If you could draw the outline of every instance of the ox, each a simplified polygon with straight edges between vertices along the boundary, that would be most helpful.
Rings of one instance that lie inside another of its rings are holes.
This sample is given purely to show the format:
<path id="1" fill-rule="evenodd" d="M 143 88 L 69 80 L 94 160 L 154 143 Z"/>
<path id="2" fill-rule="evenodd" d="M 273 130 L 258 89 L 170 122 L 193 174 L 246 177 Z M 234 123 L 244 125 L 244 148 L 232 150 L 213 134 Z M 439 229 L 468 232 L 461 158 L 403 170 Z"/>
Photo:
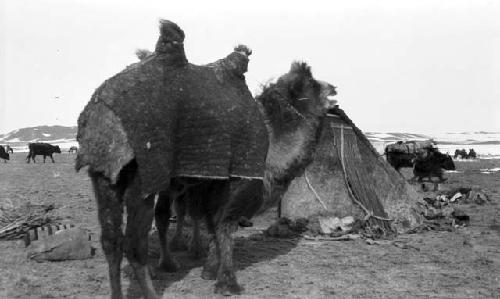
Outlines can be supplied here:
<path id="1" fill-rule="evenodd" d="M 469 149 L 468 158 L 471 159 L 475 159 L 477 158 L 477 154 L 474 149 Z"/>
<path id="2" fill-rule="evenodd" d="M 0 145 L 0 159 L 4 159 L 5 164 L 9 158 L 9 154 L 2 145 L 1 147 Z"/>
<path id="3" fill-rule="evenodd" d="M 454 159 L 460 158 L 461 159 L 467 159 L 468 157 L 468 155 L 465 149 L 460 149 L 462 150 L 456 149 L 454 155 Z"/>
<path id="4" fill-rule="evenodd" d="M 78 147 L 76 146 L 71 146 L 68 151 L 69 154 L 74 153 L 78 153 Z"/>
<path id="5" fill-rule="evenodd" d="M 435 149 L 434 151 L 430 151 L 426 157 L 420 156 L 415 159 L 415 163 L 413 169 L 413 178 L 409 181 L 413 182 L 417 179 L 419 183 L 423 183 L 423 178 L 427 177 L 429 181 L 434 183 L 434 191 L 437 191 L 438 184 L 447 180 L 443 177 L 443 173 L 442 169 L 449 170 L 455 170 L 455 166 L 451 156 L 446 154 L 441 153 Z M 432 181 L 432 177 L 436 177 L 440 180 L 436 181 Z"/>
<path id="6" fill-rule="evenodd" d="M 427 140 L 425 141 L 399 141 L 392 144 L 388 144 L 385 148 L 384 153 L 386 157 L 387 162 L 390 164 L 399 172 L 402 167 L 413 167 L 415 158 L 420 155 L 425 157 L 429 151 L 435 150 L 435 142 L 432 140 Z"/>
<path id="7" fill-rule="evenodd" d="M 53 163 L 55 163 L 55 162 L 52 155 L 54 153 L 61 153 L 60 147 L 59 146 L 55 146 L 47 143 L 31 143 L 27 146 L 29 147 L 29 152 L 26 158 L 26 162 L 29 163 L 31 158 L 35 164 L 36 163 L 35 158 L 36 155 L 43 155 L 43 162 L 45 163 L 47 155 L 51 158 Z"/>
<path id="8" fill-rule="evenodd" d="M 5 147 L 5 151 L 8 153 L 13 154 L 13 150 L 12 147 L 11 147 L 8 145 L 3 146 Z"/>

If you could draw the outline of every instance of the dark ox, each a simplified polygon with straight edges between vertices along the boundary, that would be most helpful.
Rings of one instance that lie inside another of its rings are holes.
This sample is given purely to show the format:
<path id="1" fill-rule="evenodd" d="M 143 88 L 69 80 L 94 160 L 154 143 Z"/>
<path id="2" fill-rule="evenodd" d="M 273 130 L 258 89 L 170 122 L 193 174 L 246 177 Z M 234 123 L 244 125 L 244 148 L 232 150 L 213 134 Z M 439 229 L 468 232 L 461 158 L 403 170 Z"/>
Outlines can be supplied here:
<path id="1" fill-rule="evenodd" d="M 448 170 L 455 170 L 455 166 L 451 156 L 446 154 L 441 153 L 438 151 L 432 151 L 425 157 L 417 157 L 414 164 L 413 171 L 414 177 L 410 180 L 413 181 L 418 180 L 418 182 L 422 183 L 424 178 L 428 178 L 429 181 L 434 183 L 434 190 L 437 190 L 437 184 L 447 180 L 443 177 L 443 169 Z M 432 181 L 432 177 L 436 177 L 440 180 L 436 181 Z"/>
<path id="2" fill-rule="evenodd" d="M 5 145 L 5 151 L 8 153 L 13 154 L 13 150 L 9 145 Z"/>
<path id="3" fill-rule="evenodd" d="M 434 151 L 437 149 L 433 146 L 436 144 L 433 140 L 427 140 L 425 141 L 399 141 L 395 143 L 389 144 L 385 147 L 384 153 L 386 157 L 387 162 L 392 166 L 399 172 L 402 167 L 413 167 L 414 161 L 418 156 L 427 156 L 430 151 Z"/>
<path id="4" fill-rule="evenodd" d="M 405 153 L 397 152 L 389 152 L 386 147 L 385 152 L 386 158 L 388 163 L 392 166 L 399 172 L 402 167 L 413 167 L 413 162 L 416 157 L 416 154 Z"/>
<path id="5" fill-rule="evenodd" d="M 2 146 L 0 146 L 0 159 L 4 159 L 5 164 L 10 158 L 9 157 L 9 153 L 7 152 L 6 151 L 4 147 Z"/>
<path id="6" fill-rule="evenodd" d="M 54 164 L 55 162 L 52 155 L 54 153 L 61 153 L 60 147 L 59 146 L 55 146 L 47 143 L 31 143 L 27 146 L 29 147 L 29 152 L 27 157 L 26 158 L 26 162 L 29 163 L 31 158 L 35 164 L 36 163 L 35 158 L 35 156 L 39 155 L 43 155 L 43 160 L 44 164 L 48 155 L 51 159 Z"/>

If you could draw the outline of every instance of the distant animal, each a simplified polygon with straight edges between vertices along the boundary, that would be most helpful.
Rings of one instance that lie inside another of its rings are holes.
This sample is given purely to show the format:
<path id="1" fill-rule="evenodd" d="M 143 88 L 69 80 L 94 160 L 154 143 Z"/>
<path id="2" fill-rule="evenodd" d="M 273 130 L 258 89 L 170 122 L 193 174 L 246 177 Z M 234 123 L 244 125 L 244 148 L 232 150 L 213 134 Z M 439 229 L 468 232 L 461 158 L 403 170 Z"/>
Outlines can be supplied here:
<path id="1" fill-rule="evenodd" d="M 424 141 L 399 141 L 395 143 L 387 145 L 384 150 L 384 154 L 386 157 L 387 162 L 391 165 L 399 172 L 401 168 L 406 167 L 413 167 L 414 163 L 414 159 L 416 159 L 418 155 L 426 156 L 428 152 L 435 149 L 435 142 L 432 140 L 428 140 Z"/>
<path id="2" fill-rule="evenodd" d="M 13 150 L 12 147 L 8 146 L 10 145 L 5 145 L 5 150 L 8 154 L 9 153 L 13 154 Z"/>
<path id="3" fill-rule="evenodd" d="M 1 147 L 0 145 L 0 159 L 3 159 L 5 164 L 9 158 L 10 160 L 9 154 L 2 145 Z"/>
<path id="4" fill-rule="evenodd" d="M 78 153 L 78 147 L 76 146 L 71 146 L 68 151 L 68 153 Z"/>
<path id="5" fill-rule="evenodd" d="M 202 271 L 202 278 L 216 280 L 215 292 L 227 295 L 240 293 L 242 289 L 238 283 L 234 272 L 233 253 L 234 241 L 232 235 L 236 230 L 240 216 L 250 217 L 260 210 L 275 204 L 293 178 L 300 175 L 312 158 L 327 111 L 335 105 L 335 88 L 330 84 L 314 79 L 308 64 L 295 62 L 289 72 L 263 90 L 262 94 L 253 100 L 244 78 L 251 52 L 247 47 L 237 46 L 231 54 L 209 65 L 201 66 L 188 63 L 184 53 L 184 32 L 175 24 L 169 21 L 161 21 L 160 36 L 153 55 L 108 80 L 98 88 L 79 117 L 77 138 L 80 145 L 75 168 L 87 166 L 96 197 L 101 228 L 101 242 L 108 264 L 112 298 L 122 298 L 120 274 L 122 255 L 125 251 L 145 298 L 158 298 L 151 279 L 148 264 L 148 232 L 155 216 L 161 246 L 159 268 L 168 271 L 174 271 L 178 268 L 167 247 L 167 235 L 172 200 L 176 185 L 185 186 L 190 194 L 187 198 L 192 213 L 197 213 L 205 219 L 211 238 L 207 260 Z M 127 212 L 126 229 L 122 231 L 124 204 Z M 155 208 L 154 197 L 157 192 L 159 197 Z"/>
<path id="6" fill-rule="evenodd" d="M 55 162 L 53 158 L 53 153 L 61 153 L 60 147 L 59 146 L 55 146 L 47 143 L 29 143 L 28 148 L 29 148 L 29 152 L 26 158 L 26 162 L 29 163 L 31 158 L 35 164 L 36 163 L 35 158 L 35 156 L 39 155 L 43 155 L 43 161 L 45 164 L 46 158 L 48 155 L 51 159 L 54 164 Z"/>
<path id="7" fill-rule="evenodd" d="M 453 157 L 455 159 L 459 158 L 462 159 L 468 159 L 469 157 L 466 150 L 464 149 L 456 149 Z"/>
<path id="8" fill-rule="evenodd" d="M 413 162 L 416 157 L 416 154 L 404 153 L 388 152 L 386 148 L 385 153 L 387 162 L 396 169 L 396 171 L 400 172 L 400 169 L 404 167 L 413 167 Z"/>
<path id="9" fill-rule="evenodd" d="M 476 159 L 477 157 L 477 155 L 474 149 L 472 147 L 470 150 L 469 148 L 468 158 L 471 159 Z"/>
<path id="10" fill-rule="evenodd" d="M 409 180 L 413 183 L 416 179 L 420 183 L 422 183 L 424 178 L 428 178 L 429 181 L 434 183 L 434 190 L 437 190 L 438 184 L 447 180 L 443 176 L 443 169 L 448 170 L 455 170 L 455 165 L 450 155 L 444 154 L 436 150 L 431 152 L 425 157 L 417 157 L 414 164 L 413 171 L 413 177 Z M 436 181 L 432 181 L 432 177 L 436 177 L 440 180 Z"/>

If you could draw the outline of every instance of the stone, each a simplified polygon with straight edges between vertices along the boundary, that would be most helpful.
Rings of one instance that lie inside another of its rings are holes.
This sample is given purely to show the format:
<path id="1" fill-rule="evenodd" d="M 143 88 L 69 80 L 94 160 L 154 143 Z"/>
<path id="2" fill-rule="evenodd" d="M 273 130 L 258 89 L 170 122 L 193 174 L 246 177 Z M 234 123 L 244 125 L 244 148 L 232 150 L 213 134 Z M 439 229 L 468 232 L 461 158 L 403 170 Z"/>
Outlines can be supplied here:
<path id="1" fill-rule="evenodd" d="M 28 258 L 32 259 L 39 262 L 46 261 L 53 261 L 72 260 L 87 259 L 92 257 L 94 253 L 94 249 L 91 245 L 92 243 L 90 239 L 89 231 L 81 228 L 70 228 L 70 229 L 58 231 L 54 235 L 48 236 L 41 240 L 33 241 L 27 248 L 28 253 L 27 254 Z"/>
<path id="2" fill-rule="evenodd" d="M 337 217 L 319 217 L 318 219 L 320 227 L 320 230 L 321 234 L 331 234 L 331 233 L 341 229 L 341 228 L 343 224 L 341 220 Z"/>

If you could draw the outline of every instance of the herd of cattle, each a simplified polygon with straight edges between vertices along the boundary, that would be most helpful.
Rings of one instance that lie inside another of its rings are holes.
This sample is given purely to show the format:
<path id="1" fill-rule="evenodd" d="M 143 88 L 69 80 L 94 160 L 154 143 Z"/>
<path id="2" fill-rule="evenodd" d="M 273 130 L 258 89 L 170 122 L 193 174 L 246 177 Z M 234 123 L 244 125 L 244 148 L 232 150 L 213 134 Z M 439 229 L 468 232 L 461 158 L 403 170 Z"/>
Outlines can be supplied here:
<path id="1" fill-rule="evenodd" d="M 46 143 L 29 143 L 28 146 L 29 152 L 26 158 L 26 162 L 30 163 L 31 159 L 35 164 L 36 162 L 35 157 L 42 154 L 44 163 L 45 163 L 47 157 L 50 157 L 53 163 L 55 163 L 54 159 L 52 155 L 55 153 L 61 153 L 61 150 L 59 146 Z M 0 144 L 0 159 L 3 159 L 5 163 L 10 159 L 10 154 L 13 154 L 13 149 L 9 145 L 1 146 Z M 71 153 L 77 153 L 79 149 L 75 146 L 71 146 L 68 152 Z"/>
<path id="2" fill-rule="evenodd" d="M 454 159 L 460 158 L 463 159 L 476 159 L 477 157 L 477 155 L 474 149 L 469 149 L 469 150 L 468 154 L 467 151 L 464 149 L 457 149 L 455 150 Z"/>

